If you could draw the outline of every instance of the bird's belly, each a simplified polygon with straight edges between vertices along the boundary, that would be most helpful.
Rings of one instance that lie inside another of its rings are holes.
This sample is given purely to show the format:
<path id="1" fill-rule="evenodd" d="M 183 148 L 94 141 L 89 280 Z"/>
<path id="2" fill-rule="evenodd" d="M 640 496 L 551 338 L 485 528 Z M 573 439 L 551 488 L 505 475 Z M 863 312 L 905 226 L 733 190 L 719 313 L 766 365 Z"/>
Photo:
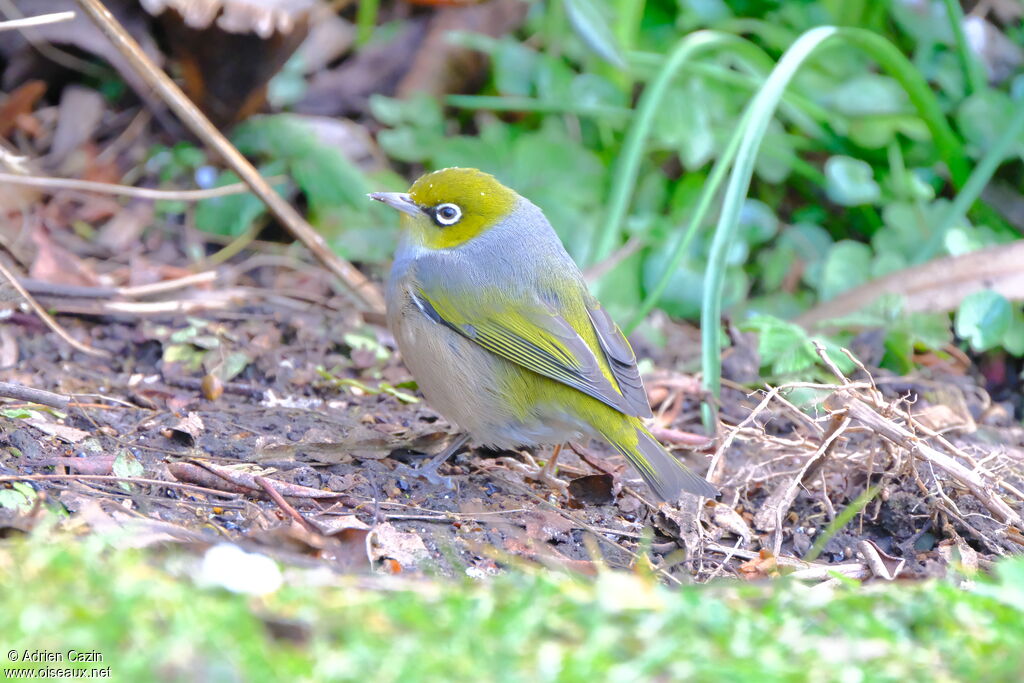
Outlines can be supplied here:
<path id="1" fill-rule="evenodd" d="M 478 444 L 510 449 L 522 446 L 563 443 L 592 432 L 590 427 L 555 407 L 545 406 L 540 396 L 509 395 L 508 373 L 530 373 L 497 356 L 448 328 L 427 318 L 419 310 L 407 308 L 392 319 L 393 332 L 404 361 L 431 407 L 468 432 Z"/>

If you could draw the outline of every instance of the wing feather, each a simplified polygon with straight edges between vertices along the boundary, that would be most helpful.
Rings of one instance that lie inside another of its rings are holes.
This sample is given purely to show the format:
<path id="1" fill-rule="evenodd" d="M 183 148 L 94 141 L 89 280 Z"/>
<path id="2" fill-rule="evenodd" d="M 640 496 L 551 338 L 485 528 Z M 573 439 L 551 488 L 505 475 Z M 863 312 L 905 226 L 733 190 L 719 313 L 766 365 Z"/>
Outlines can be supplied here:
<path id="1" fill-rule="evenodd" d="M 589 329 L 583 332 L 597 341 L 594 349 L 573 325 L 550 303 L 538 301 L 520 303 L 515 309 L 498 311 L 487 305 L 488 297 L 475 297 L 471 305 L 458 308 L 445 304 L 445 300 L 420 288 L 412 293 L 416 305 L 428 318 L 446 326 L 495 354 L 532 371 L 574 388 L 628 415 L 648 418 L 651 413 L 632 351 L 619 329 L 593 298 L 587 297 L 587 314 L 582 321 Z"/>

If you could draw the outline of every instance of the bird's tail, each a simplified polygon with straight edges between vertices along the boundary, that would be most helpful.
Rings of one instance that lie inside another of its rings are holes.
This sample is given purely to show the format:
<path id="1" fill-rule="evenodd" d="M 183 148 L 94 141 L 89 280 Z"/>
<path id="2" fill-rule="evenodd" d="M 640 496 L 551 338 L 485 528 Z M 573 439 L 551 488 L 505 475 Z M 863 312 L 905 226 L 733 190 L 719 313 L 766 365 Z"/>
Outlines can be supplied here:
<path id="1" fill-rule="evenodd" d="M 594 425 L 607 441 L 626 457 L 652 489 L 659 498 L 667 502 L 677 502 L 683 492 L 714 499 L 719 495 L 719 491 L 709 482 L 689 469 L 668 452 L 649 432 L 638 418 L 631 418 L 624 424 L 620 422 L 614 425 Z"/>

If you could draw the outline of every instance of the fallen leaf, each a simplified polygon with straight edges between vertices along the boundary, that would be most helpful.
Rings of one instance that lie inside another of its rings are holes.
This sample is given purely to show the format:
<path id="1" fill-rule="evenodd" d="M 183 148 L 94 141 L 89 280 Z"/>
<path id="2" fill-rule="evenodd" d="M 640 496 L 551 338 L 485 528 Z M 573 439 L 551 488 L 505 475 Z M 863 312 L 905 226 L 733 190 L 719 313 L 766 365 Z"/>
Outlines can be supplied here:
<path id="1" fill-rule="evenodd" d="M 758 580 L 768 578 L 774 578 L 779 576 L 779 570 L 776 557 L 769 551 L 764 549 L 759 552 L 757 557 L 751 559 L 739 566 L 738 570 L 743 578 L 749 581 Z"/>
<path id="2" fill-rule="evenodd" d="M 77 85 L 70 85 L 62 90 L 56 129 L 54 133 L 49 152 L 43 161 L 47 167 L 66 173 L 70 170 L 64 164 L 74 152 L 84 143 L 92 139 L 99 125 L 106 106 L 102 95 L 95 90 Z"/>
<path id="3" fill-rule="evenodd" d="M 711 516 L 713 523 L 717 526 L 732 534 L 741 538 L 745 544 L 749 543 L 753 535 L 753 533 L 749 526 L 742 516 L 734 509 L 728 505 L 713 502 L 708 505 L 712 507 Z"/>
<path id="4" fill-rule="evenodd" d="M 45 82 L 41 80 L 30 80 L 11 92 L 0 106 L 0 137 L 7 137 L 15 127 L 16 121 L 19 116 L 31 113 L 35 105 L 46 92 L 47 87 Z"/>
<path id="5" fill-rule="evenodd" d="M 48 422 L 41 420 L 26 420 L 26 423 L 50 436 L 54 436 L 59 439 L 67 443 L 75 444 L 90 436 L 89 432 L 79 429 L 63 425 Z"/>
<path id="6" fill-rule="evenodd" d="M 892 581 L 898 576 L 905 566 L 905 560 L 893 556 L 886 553 L 873 541 L 865 538 L 858 543 L 858 547 L 873 575 L 887 581 Z"/>
<path id="7" fill-rule="evenodd" d="M 197 412 L 189 412 L 186 417 L 181 419 L 175 426 L 171 428 L 172 438 L 180 444 L 190 447 L 194 446 L 199 437 L 205 429 L 204 422 Z"/>
<path id="8" fill-rule="evenodd" d="M 403 568 L 415 568 L 420 562 L 428 557 L 429 553 L 420 536 L 414 533 L 400 531 L 389 523 L 385 522 L 374 528 L 372 552 L 374 560 L 392 559 L 401 564 Z"/>
<path id="9" fill-rule="evenodd" d="M 569 482 L 568 491 L 570 497 L 577 505 L 601 505 L 610 503 L 614 501 L 613 485 L 614 479 L 611 474 L 603 473 L 575 478 Z"/>
<path id="10" fill-rule="evenodd" d="M 81 259 L 63 247 L 54 242 L 45 228 L 39 227 L 31 231 L 31 237 L 37 248 L 36 256 L 29 271 L 30 278 L 54 284 L 95 287 L 101 283 L 91 268 L 86 265 Z"/>

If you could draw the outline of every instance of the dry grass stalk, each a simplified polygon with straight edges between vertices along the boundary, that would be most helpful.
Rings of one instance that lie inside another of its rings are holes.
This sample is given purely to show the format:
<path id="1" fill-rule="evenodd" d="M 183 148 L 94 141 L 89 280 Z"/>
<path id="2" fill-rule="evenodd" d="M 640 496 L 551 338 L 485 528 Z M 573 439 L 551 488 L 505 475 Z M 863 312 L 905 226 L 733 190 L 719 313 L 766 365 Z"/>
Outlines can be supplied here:
<path id="1" fill-rule="evenodd" d="M 198 138 L 218 154 L 252 189 L 294 237 L 303 243 L 323 265 L 340 279 L 361 303 L 373 312 L 383 312 L 384 300 L 380 290 L 350 263 L 333 252 L 323 239 L 295 209 L 276 192 L 253 165 L 246 159 L 181 90 L 167 74 L 157 67 L 100 0 L 77 0 L 78 4 L 100 29 L 145 82 L 161 97 Z"/>

